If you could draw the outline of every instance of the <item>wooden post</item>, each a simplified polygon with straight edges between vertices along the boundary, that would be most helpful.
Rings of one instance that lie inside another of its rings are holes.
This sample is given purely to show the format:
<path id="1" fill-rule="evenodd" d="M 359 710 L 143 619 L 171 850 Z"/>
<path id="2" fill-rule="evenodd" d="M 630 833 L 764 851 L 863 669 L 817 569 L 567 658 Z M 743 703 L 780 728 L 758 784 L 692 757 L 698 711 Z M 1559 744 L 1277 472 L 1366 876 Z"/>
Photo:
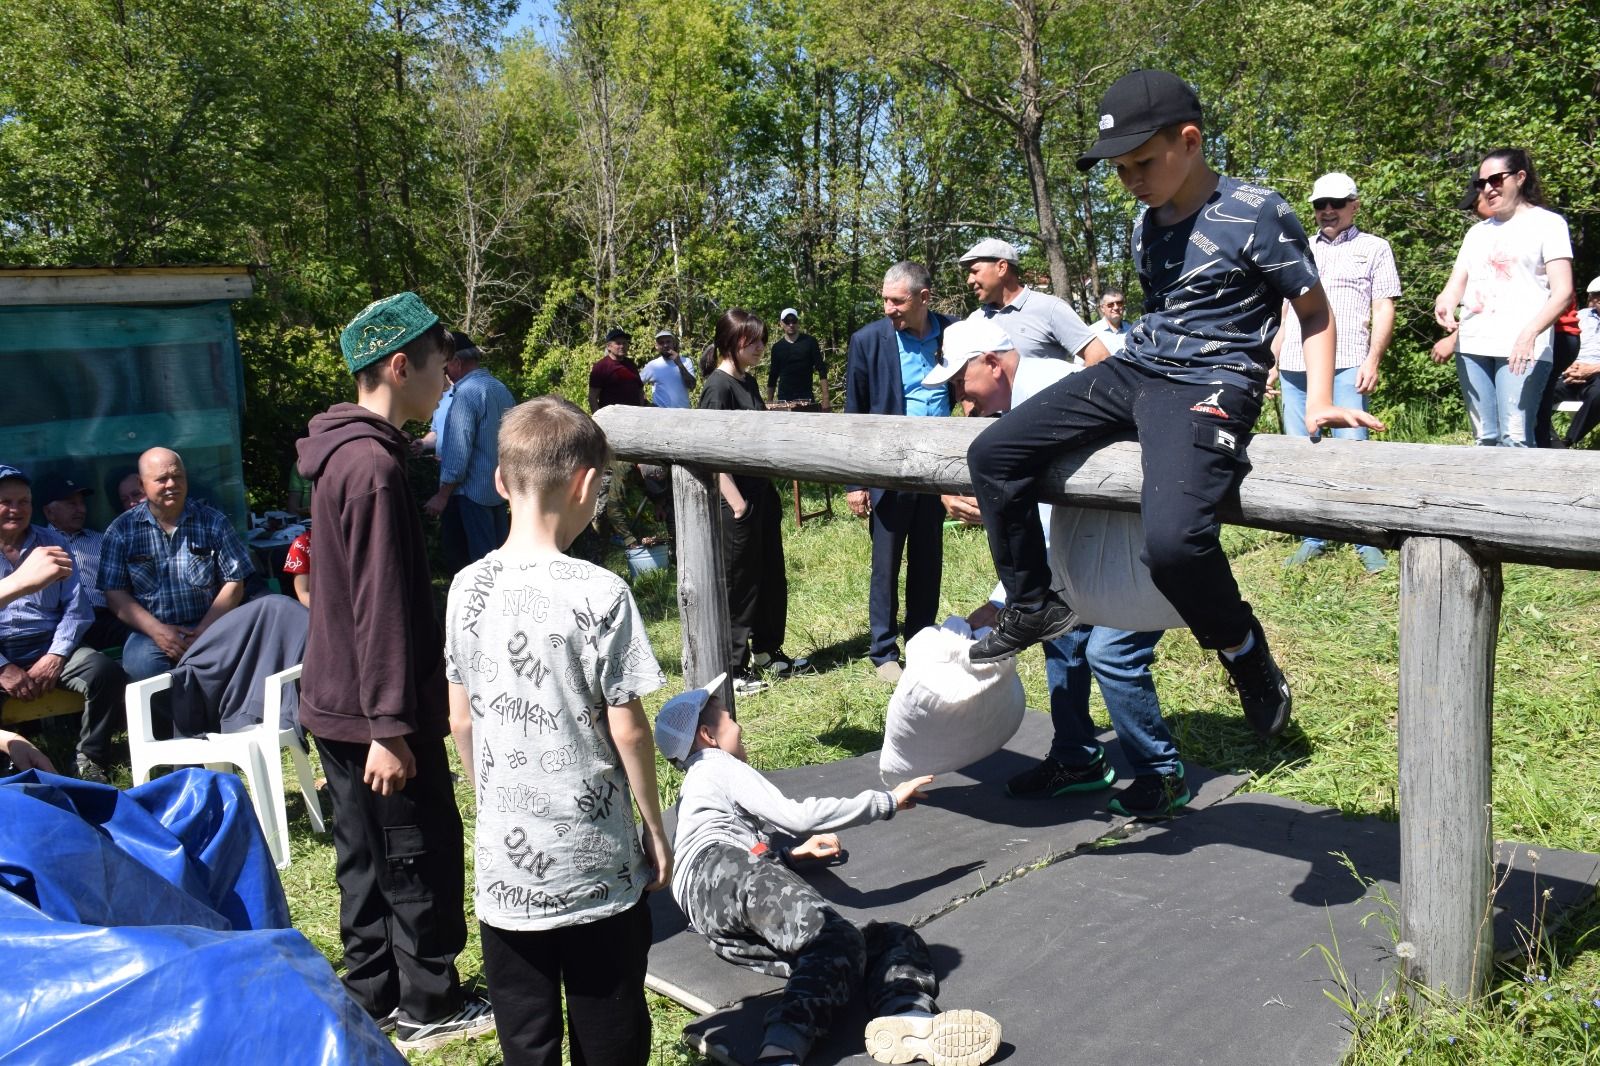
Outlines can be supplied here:
<path id="1" fill-rule="evenodd" d="M 728 669 L 729 619 L 725 571 L 722 554 L 720 497 L 716 472 L 675 463 L 671 468 L 677 551 L 677 592 L 683 639 L 683 674 L 686 688 L 700 687 Z M 721 698 L 730 709 L 734 707 L 731 680 L 722 687 Z"/>
<path id="2" fill-rule="evenodd" d="M 1401 847 L 1401 937 L 1415 947 L 1414 956 L 1401 960 L 1408 979 L 1460 1001 L 1473 999 L 1486 987 L 1492 950 L 1491 885 L 1493 876 L 1490 767 L 1495 649 L 1502 584 L 1499 563 L 1479 561 L 1461 541 L 1435 537 L 1409 537 L 1401 552 L 1399 718 L 1399 792 Z"/>

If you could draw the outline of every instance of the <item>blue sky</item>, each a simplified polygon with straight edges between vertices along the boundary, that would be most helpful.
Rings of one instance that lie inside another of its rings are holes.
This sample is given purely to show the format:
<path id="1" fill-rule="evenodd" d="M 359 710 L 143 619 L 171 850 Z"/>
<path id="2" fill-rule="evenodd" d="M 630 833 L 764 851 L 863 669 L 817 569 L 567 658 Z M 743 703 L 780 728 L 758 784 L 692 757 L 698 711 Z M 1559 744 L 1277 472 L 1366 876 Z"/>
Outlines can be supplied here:
<path id="1" fill-rule="evenodd" d="M 541 18 L 553 23 L 554 15 L 554 0 L 521 0 L 519 7 L 507 23 L 505 35 L 510 36 L 527 28 L 537 26 Z"/>

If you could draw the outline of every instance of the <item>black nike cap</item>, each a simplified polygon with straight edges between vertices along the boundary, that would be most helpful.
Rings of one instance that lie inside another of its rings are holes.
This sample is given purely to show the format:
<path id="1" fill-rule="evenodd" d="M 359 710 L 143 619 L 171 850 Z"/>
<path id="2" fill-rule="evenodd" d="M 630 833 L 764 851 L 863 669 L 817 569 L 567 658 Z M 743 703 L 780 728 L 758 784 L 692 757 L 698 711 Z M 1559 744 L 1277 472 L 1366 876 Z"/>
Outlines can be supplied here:
<path id="1" fill-rule="evenodd" d="M 1121 155 L 1141 145 L 1161 129 L 1184 122 L 1200 122 L 1202 113 L 1198 97 L 1190 86 L 1171 73 L 1155 70 L 1136 70 L 1113 83 L 1101 98 L 1099 109 L 1099 136 L 1094 145 L 1076 160 L 1079 171 L 1090 170 L 1097 161 Z"/>

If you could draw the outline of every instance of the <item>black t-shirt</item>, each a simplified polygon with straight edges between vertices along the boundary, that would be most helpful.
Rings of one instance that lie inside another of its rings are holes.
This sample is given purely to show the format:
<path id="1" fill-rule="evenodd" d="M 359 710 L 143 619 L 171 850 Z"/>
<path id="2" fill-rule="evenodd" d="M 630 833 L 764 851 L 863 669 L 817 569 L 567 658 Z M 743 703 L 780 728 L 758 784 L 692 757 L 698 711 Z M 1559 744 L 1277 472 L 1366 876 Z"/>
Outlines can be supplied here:
<path id="1" fill-rule="evenodd" d="M 719 367 L 707 376 L 700 395 L 699 408 L 709 410 L 740 411 L 767 411 L 762 399 L 754 377 L 747 373 L 742 380 L 735 377 Z M 741 494 L 748 500 L 766 480 L 759 477 L 735 474 L 733 478 Z"/>
<path id="2" fill-rule="evenodd" d="M 827 366 L 819 345 L 813 337 L 800 332 L 792 343 L 786 338 L 779 339 L 772 347 L 767 385 L 770 390 L 776 381 L 776 399 L 780 401 L 814 401 L 813 375 L 826 378 Z"/>
<path id="3" fill-rule="evenodd" d="M 1173 379 L 1200 384 L 1227 382 L 1245 387 L 1261 386 L 1272 363 L 1270 344 L 1278 325 L 1283 301 L 1298 298 L 1319 282 L 1306 233 L 1290 206 L 1273 190 L 1223 176 L 1203 208 L 1172 226 L 1158 226 L 1147 212 L 1134 231 L 1133 250 L 1145 296 L 1143 312 L 1119 356 Z"/>

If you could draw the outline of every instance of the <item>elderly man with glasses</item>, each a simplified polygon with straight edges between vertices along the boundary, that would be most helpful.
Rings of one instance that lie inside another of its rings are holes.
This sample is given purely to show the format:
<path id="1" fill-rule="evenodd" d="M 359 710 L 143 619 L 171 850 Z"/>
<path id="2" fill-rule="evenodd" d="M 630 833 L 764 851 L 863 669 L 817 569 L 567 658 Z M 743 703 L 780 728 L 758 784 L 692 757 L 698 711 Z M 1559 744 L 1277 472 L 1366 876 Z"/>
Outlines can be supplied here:
<path id="1" fill-rule="evenodd" d="M 1311 241 L 1316 266 L 1333 312 L 1336 340 L 1334 403 L 1365 411 L 1367 398 L 1378 385 L 1380 361 L 1393 337 L 1397 301 L 1401 288 L 1390 243 L 1357 227 L 1353 222 L 1361 204 L 1355 182 L 1346 173 L 1330 172 L 1316 179 L 1310 197 L 1318 229 Z M 1281 326 L 1271 346 L 1277 362 L 1268 379 L 1269 396 L 1276 384 L 1282 393 L 1282 421 L 1286 432 L 1301 432 L 1306 404 L 1306 372 L 1299 320 L 1285 304 Z M 1324 553 L 1332 544 L 1318 538 L 1306 538 L 1285 565 L 1299 566 Z M 1377 573 L 1387 565 L 1381 549 L 1359 544 L 1354 549 L 1366 570 Z M 1367 440 L 1366 428 L 1334 429 L 1335 437 Z"/>
<path id="2" fill-rule="evenodd" d="M 1120 289 L 1109 288 L 1101 295 L 1098 305 L 1101 317 L 1089 325 L 1109 353 L 1114 354 L 1121 351 L 1134 326 L 1125 319 L 1126 297 Z"/>

